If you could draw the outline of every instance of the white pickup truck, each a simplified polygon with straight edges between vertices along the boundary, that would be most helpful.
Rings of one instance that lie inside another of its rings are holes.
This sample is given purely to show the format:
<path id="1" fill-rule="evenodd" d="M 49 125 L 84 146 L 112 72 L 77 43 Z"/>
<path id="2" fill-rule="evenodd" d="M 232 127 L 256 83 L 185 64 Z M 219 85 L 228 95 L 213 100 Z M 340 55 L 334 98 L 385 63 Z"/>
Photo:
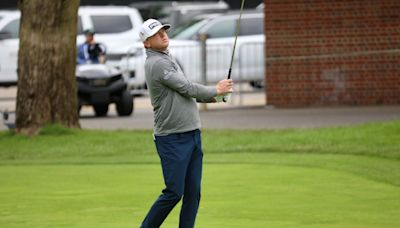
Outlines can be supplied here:
<path id="1" fill-rule="evenodd" d="M 83 34 L 83 30 L 90 28 L 96 32 L 95 39 L 96 41 L 104 44 L 107 48 L 107 63 L 120 68 L 121 62 L 121 58 L 125 56 L 131 45 L 139 40 L 139 28 L 143 22 L 142 18 L 137 10 L 133 8 L 120 6 L 84 6 L 79 8 L 78 15 L 78 29 L 77 44 L 83 43 L 85 39 Z M 19 43 L 19 35 L 20 11 L 0 11 L 0 85 L 6 86 L 16 84 L 17 80 L 17 63 Z M 137 79 L 137 75 L 141 75 L 144 73 L 132 71 L 125 71 L 124 76 L 129 86 L 135 86 Z M 122 67 L 126 69 L 125 64 Z"/>

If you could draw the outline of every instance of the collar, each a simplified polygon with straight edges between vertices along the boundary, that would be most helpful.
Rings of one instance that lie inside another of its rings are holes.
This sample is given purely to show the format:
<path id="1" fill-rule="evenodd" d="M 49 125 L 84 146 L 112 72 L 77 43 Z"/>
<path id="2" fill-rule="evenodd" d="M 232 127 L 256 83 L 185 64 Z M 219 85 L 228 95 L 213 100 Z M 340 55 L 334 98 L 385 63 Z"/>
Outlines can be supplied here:
<path id="1" fill-rule="evenodd" d="M 159 54 L 157 55 L 161 54 L 165 55 L 170 56 L 169 50 L 168 49 L 164 51 L 159 51 L 152 49 L 148 48 L 150 49 L 146 49 L 146 54 L 151 55 L 155 55 Z"/>

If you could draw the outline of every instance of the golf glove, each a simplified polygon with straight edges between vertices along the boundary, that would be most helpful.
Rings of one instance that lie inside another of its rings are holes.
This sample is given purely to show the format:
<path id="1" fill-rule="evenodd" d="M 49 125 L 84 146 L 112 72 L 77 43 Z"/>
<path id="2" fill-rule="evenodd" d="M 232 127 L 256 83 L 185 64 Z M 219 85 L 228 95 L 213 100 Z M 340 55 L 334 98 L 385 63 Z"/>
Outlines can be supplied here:
<path id="1" fill-rule="evenodd" d="M 216 96 L 215 99 L 217 103 L 224 102 L 228 102 L 230 99 L 232 93 L 228 93 L 228 94 Z"/>

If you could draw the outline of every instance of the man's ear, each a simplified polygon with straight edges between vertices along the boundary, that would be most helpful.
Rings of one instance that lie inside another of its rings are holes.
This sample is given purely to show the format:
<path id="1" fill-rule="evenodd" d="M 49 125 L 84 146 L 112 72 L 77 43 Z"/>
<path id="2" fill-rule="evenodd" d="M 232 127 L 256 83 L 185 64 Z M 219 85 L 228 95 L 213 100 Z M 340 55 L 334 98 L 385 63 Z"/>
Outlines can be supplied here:
<path id="1" fill-rule="evenodd" d="M 145 48 L 151 48 L 151 45 L 149 41 L 147 40 L 146 39 L 143 43 Z"/>

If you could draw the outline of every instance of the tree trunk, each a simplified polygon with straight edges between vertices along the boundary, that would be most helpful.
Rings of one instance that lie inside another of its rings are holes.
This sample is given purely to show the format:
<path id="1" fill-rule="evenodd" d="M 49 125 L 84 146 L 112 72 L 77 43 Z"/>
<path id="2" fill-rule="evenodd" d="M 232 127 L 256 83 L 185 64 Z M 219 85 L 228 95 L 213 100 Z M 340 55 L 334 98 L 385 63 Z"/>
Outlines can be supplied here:
<path id="1" fill-rule="evenodd" d="M 75 74 L 76 56 L 77 14 L 79 4 L 79 0 L 18 0 L 18 4 L 21 11 L 20 40 L 18 58 L 18 85 L 16 115 L 16 129 L 17 133 L 32 135 L 37 133 L 42 126 L 51 123 L 57 123 L 69 127 L 79 127 L 79 122 L 77 110 L 77 90 Z"/>

